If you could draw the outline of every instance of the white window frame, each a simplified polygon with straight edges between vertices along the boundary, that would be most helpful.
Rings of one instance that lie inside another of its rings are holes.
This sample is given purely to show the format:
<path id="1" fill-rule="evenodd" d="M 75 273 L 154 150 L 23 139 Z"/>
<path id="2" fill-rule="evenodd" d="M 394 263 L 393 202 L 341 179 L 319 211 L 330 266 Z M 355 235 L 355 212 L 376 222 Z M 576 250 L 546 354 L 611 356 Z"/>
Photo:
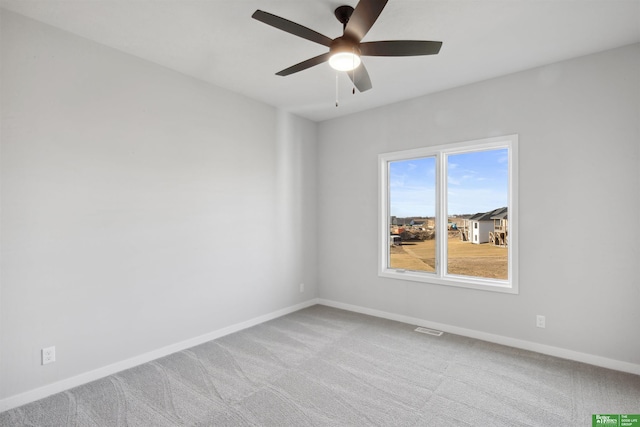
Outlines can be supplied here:
<path id="1" fill-rule="evenodd" d="M 421 148 L 380 154 L 378 158 L 379 168 L 379 261 L 378 276 L 383 277 L 404 280 L 514 294 L 518 292 L 518 134 L 502 136 Z M 448 235 L 447 198 L 447 167 L 446 156 L 468 152 L 499 149 L 508 148 L 509 183 L 508 188 L 509 241 L 508 250 L 508 280 L 503 280 L 459 275 L 445 274 L 447 267 L 447 238 L 441 237 Z M 390 231 L 389 226 L 389 162 L 415 159 L 424 157 L 436 157 L 436 273 L 389 268 Z"/>

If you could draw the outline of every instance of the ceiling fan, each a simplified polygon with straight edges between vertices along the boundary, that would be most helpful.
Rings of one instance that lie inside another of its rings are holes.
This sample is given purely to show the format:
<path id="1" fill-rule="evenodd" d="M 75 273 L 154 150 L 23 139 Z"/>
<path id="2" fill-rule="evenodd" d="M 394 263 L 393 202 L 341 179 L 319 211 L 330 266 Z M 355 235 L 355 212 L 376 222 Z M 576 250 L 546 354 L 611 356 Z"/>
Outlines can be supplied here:
<path id="1" fill-rule="evenodd" d="M 286 76 L 309 68 L 327 61 L 335 69 L 341 71 L 350 71 L 349 76 L 357 89 L 362 92 L 372 88 L 370 77 L 360 57 L 365 56 L 413 56 L 439 54 L 442 42 L 433 41 L 400 40 L 384 41 L 360 42 L 371 28 L 383 10 L 388 0 L 360 0 L 355 9 L 350 6 L 341 6 L 335 9 L 334 15 L 343 25 L 343 35 L 334 39 L 328 37 L 299 24 L 261 10 L 257 10 L 253 13 L 252 18 L 284 31 L 316 43 L 321 44 L 329 48 L 329 52 L 306 60 L 276 73 L 280 76 Z"/>

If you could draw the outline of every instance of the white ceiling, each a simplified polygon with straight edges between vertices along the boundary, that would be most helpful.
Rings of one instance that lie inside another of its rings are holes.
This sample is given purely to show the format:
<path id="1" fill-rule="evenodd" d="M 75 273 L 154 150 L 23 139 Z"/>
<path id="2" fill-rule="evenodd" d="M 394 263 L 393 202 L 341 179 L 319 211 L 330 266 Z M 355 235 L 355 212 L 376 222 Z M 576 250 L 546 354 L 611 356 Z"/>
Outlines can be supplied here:
<path id="1" fill-rule="evenodd" d="M 251 18 L 253 11 L 260 9 L 296 22 L 333 38 L 341 35 L 342 27 L 332 13 L 335 8 L 343 4 L 356 5 L 357 0 L 0 0 L 0 6 L 84 37 L 311 119 L 320 121 L 446 89 L 562 60 L 629 44 L 640 41 L 640 0 L 390 0 L 364 41 L 403 39 L 435 40 L 444 42 L 440 54 L 435 56 L 388 58 L 364 57 L 373 85 L 373 90 L 351 95 L 352 84 L 343 72 L 340 76 L 340 107 L 335 107 L 335 72 L 326 63 L 287 77 L 275 76 L 276 71 L 325 52 L 327 48 L 273 28 Z"/>

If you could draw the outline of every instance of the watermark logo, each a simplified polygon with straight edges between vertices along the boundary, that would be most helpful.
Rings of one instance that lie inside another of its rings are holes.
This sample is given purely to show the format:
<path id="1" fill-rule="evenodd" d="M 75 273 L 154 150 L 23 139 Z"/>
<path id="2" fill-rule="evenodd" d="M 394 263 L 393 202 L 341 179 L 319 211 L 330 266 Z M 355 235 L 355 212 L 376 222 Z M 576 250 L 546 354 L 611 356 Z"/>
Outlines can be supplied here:
<path id="1" fill-rule="evenodd" d="M 592 427 L 640 427 L 640 414 L 593 414 L 592 417 Z"/>
<path id="2" fill-rule="evenodd" d="M 599 426 L 597 427 L 603 426 L 618 427 L 620 426 L 619 421 L 619 416 L 610 414 L 595 414 L 592 418 L 592 426 Z"/>

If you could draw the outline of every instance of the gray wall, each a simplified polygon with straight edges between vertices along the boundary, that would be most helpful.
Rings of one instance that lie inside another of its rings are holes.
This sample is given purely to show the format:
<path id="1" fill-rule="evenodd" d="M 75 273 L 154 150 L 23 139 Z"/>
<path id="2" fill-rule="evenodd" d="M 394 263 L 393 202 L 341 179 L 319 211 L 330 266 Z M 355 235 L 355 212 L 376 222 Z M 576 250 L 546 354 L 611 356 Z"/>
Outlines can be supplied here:
<path id="1" fill-rule="evenodd" d="M 486 333 L 523 340 L 631 363 L 640 364 L 640 342 L 637 338 L 640 325 L 640 280 L 637 272 L 640 259 L 640 228 L 638 224 L 640 205 L 640 45 L 634 45 L 458 88 L 319 124 L 318 133 L 318 204 L 319 208 L 318 277 L 321 298 Z M 377 277 L 377 157 L 379 153 L 509 134 L 519 134 L 520 294 L 514 295 L 426 284 Z M 535 328 L 535 314 L 546 315 L 547 329 Z M 348 244 L 336 244 L 335 234 L 341 233 Z"/>
<path id="2" fill-rule="evenodd" d="M 1 191 L 0 358 L 0 399 L 24 392 L 300 303 L 316 296 L 315 245 L 315 150 L 316 124 L 224 90 L 17 15 L 2 10 L 2 76 Z M 58 362 L 40 367 L 41 347 L 56 345 Z M 301 281 L 306 285 L 305 293 L 298 292 Z"/>

